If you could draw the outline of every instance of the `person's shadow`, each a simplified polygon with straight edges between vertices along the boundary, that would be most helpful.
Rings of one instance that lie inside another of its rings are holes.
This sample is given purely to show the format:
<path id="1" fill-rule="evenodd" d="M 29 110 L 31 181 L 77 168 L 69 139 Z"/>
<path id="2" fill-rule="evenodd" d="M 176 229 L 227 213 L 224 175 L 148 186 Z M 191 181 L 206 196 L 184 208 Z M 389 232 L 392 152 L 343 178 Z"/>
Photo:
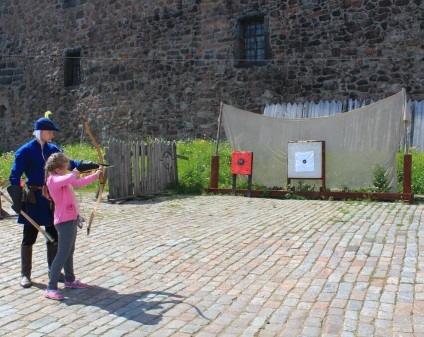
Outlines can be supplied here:
<path id="1" fill-rule="evenodd" d="M 78 305 L 94 306 L 109 312 L 110 314 L 125 318 L 146 325 L 156 325 L 162 320 L 163 314 L 177 305 L 189 305 L 202 317 L 208 320 L 197 307 L 191 304 L 184 302 L 184 297 L 167 292 L 147 291 L 138 292 L 131 294 L 121 294 L 113 290 L 96 286 L 90 286 L 85 289 L 63 289 L 62 292 L 66 298 L 60 302 L 69 306 Z"/>

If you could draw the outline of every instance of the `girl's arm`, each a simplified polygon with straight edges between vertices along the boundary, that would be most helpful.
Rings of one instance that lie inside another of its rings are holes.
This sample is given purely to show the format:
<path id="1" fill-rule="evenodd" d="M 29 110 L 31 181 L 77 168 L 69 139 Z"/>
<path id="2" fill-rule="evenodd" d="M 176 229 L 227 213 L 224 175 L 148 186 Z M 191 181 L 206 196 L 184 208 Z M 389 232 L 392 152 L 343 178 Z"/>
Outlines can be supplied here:
<path id="1" fill-rule="evenodd" d="M 76 180 L 76 176 L 78 175 L 78 171 L 73 171 L 65 175 L 55 175 L 57 174 L 50 175 L 49 184 L 49 188 L 57 188 L 72 184 L 72 182 Z"/>
<path id="2" fill-rule="evenodd" d="M 88 185 L 98 179 L 101 172 L 100 170 L 97 170 L 96 173 L 80 178 L 81 179 L 76 179 L 71 182 L 71 185 L 76 188 L 81 187 Z"/>

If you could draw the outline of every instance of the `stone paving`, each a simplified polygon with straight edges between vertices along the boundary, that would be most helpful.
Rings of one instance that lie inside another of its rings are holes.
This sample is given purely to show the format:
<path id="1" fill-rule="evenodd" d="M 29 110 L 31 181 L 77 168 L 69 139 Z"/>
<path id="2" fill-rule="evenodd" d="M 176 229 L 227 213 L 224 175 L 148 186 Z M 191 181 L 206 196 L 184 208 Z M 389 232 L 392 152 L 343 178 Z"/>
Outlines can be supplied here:
<path id="1" fill-rule="evenodd" d="M 345 336 L 424 336 L 424 233 L 422 204 L 296 200 L 257 199 L 235 196 L 197 196 L 126 202 L 122 204 L 101 203 L 89 237 L 83 229 L 79 232 L 75 257 L 75 270 L 77 277 L 91 285 L 87 290 L 63 289 L 66 299 L 60 302 L 43 298 L 47 277 L 44 238 L 40 236 L 34 248 L 33 287 L 25 290 L 19 286 L 21 230 L 13 218 L 0 220 L 1 235 L 0 240 L 0 336 L 133 336 L 182 337 L 245 336 L 260 337 L 283 336 Z M 93 203 L 88 196 L 82 212 L 87 218 Z"/>

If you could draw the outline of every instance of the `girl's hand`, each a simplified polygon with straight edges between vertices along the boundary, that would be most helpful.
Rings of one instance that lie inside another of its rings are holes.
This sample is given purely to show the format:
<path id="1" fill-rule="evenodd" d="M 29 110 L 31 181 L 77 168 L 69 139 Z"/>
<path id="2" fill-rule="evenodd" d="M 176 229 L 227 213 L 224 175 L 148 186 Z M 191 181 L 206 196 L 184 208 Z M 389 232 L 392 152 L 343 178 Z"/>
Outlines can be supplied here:
<path id="1" fill-rule="evenodd" d="M 101 183 L 104 175 L 104 174 L 102 170 L 98 170 L 97 169 L 96 174 L 98 174 L 98 177 L 100 181 Z"/>
<path id="2" fill-rule="evenodd" d="M 74 176 L 78 178 L 80 174 L 80 173 L 77 168 L 75 168 L 70 172 L 74 174 Z"/>

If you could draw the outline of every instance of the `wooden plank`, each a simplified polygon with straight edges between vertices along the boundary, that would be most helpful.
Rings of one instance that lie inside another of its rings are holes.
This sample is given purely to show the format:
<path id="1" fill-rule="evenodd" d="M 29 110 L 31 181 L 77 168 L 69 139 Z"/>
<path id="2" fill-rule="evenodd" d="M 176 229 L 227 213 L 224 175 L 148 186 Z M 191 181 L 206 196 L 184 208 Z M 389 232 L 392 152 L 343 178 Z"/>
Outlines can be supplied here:
<path id="1" fill-rule="evenodd" d="M 390 201 L 403 200 L 403 202 L 408 204 L 414 202 L 414 195 L 405 193 L 382 193 L 374 192 L 370 193 L 362 192 L 337 192 L 327 191 L 323 192 L 309 191 L 298 191 L 276 190 L 252 190 L 250 195 L 259 197 L 265 194 L 271 197 L 281 197 L 287 194 L 293 194 L 302 196 L 313 199 L 326 199 L 330 198 L 339 199 L 368 199 Z M 228 194 L 232 194 L 232 189 L 218 188 L 208 188 L 204 190 L 209 193 Z M 236 189 L 235 194 L 247 194 L 247 189 Z"/>
<path id="2" fill-rule="evenodd" d="M 144 192 L 146 189 L 146 147 L 144 142 L 142 142 L 141 145 L 140 150 L 141 148 L 141 182 L 142 186 L 141 189 L 141 193 L 145 193 Z"/>
<path id="3" fill-rule="evenodd" d="M 177 156 L 176 142 L 161 140 L 156 138 L 147 142 L 141 141 L 128 143 L 114 139 L 110 140 L 107 151 L 108 161 L 114 165 L 114 169 L 109 172 L 109 200 L 116 200 L 130 198 L 140 195 L 144 195 L 165 192 L 170 184 L 178 181 Z"/>
<path id="4" fill-rule="evenodd" d="M 124 177 L 125 183 L 124 187 L 125 193 L 125 195 L 132 195 L 132 180 L 131 159 L 131 148 L 129 144 L 125 142 L 124 147 L 124 155 L 125 173 Z"/>
<path id="5" fill-rule="evenodd" d="M 157 162 L 158 168 L 158 181 L 159 179 L 158 187 L 158 191 L 164 191 L 164 185 L 166 176 L 166 172 L 163 160 L 164 152 L 164 145 L 165 145 L 163 140 L 161 140 L 158 144 L 158 153 L 157 151 L 158 159 L 158 164 Z"/>
<path id="6" fill-rule="evenodd" d="M 173 141 L 172 151 L 174 163 L 173 181 L 173 182 L 177 184 L 178 182 L 178 174 L 177 157 L 178 159 L 177 152 L 177 142 Z"/>
<path id="7" fill-rule="evenodd" d="M 160 170 L 159 163 L 159 151 L 160 153 L 159 146 L 160 148 L 159 140 L 155 138 L 154 147 L 154 189 L 152 192 L 156 191 L 160 191 L 159 171 Z"/>
<path id="8" fill-rule="evenodd" d="M 110 143 L 109 141 L 109 145 L 106 149 L 105 152 L 107 160 L 109 164 L 113 161 L 112 160 L 110 152 Z M 113 185 L 111 187 L 110 176 L 108 175 L 109 194 L 108 198 L 109 197 L 111 196 L 111 193 Z M 113 175 L 112 178 L 113 180 Z"/>
<path id="9" fill-rule="evenodd" d="M 113 198 L 119 195 L 117 190 L 119 185 L 119 182 L 117 178 L 117 168 L 115 167 L 114 169 L 109 172 L 108 171 L 109 189 L 109 196 Z M 117 152 L 116 149 L 116 140 L 112 138 L 109 142 L 109 148 L 107 149 L 107 153 L 109 164 L 117 166 L 115 165 L 119 162 L 118 161 L 116 157 Z"/>
<path id="10" fill-rule="evenodd" d="M 159 138 L 156 143 L 156 185 L 156 191 L 160 191 L 162 190 L 161 183 L 161 160 L 160 156 L 161 152 L 161 141 Z"/>
<path id="11" fill-rule="evenodd" d="M 117 155 L 119 159 L 119 169 L 117 173 L 118 173 L 119 181 L 119 193 L 117 197 L 121 197 L 125 195 L 123 188 L 124 186 L 123 176 L 124 174 L 123 170 L 124 170 L 122 154 L 123 153 L 123 149 L 122 147 L 123 145 L 121 141 L 117 141 L 117 148 L 118 152 Z"/>
<path id="12" fill-rule="evenodd" d="M 178 183 L 177 164 L 177 142 L 175 141 L 173 141 L 172 146 L 172 157 L 174 161 L 173 174 L 173 183 Z"/>
<path id="13" fill-rule="evenodd" d="M 117 165 L 115 168 L 116 168 L 116 173 L 118 178 L 117 180 L 118 184 L 117 189 L 117 193 L 116 197 L 121 197 L 123 196 L 122 185 L 123 187 L 122 176 L 122 162 L 121 153 L 122 155 L 121 143 L 118 141 L 116 141 L 115 146 L 116 155 Z"/>
<path id="14" fill-rule="evenodd" d="M 153 179 L 152 182 L 152 187 L 151 192 L 157 191 L 157 149 L 157 139 L 155 139 L 152 144 L 153 145 L 152 158 L 152 171 L 151 171 Z"/>
<path id="15" fill-rule="evenodd" d="M 147 159 L 146 178 L 146 191 L 144 192 L 148 193 L 151 192 L 152 178 L 151 172 L 152 158 L 152 142 L 149 142 L 147 148 Z"/>
<path id="16" fill-rule="evenodd" d="M 133 154 L 134 158 L 135 158 L 134 162 L 135 162 L 134 172 L 137 174 L 135 174 L 135 178 L 134 185 L 135 185 L 134 194 L 136 195 L 141 193 L 141 181 L 140 168 L 141 170 L 140 163 L 140 142 L 136 142 L 135 145 L 135 151 Z"/>
<path id="17" fill-rule="evenodd" d="M 117 173 L 118 174 L 119 184 L 119 192 L 118 196 L 120 197 L 124 196 L 124 192 L 123 189 L 124 183 L 122 179 L 124 173 L 123 172 L 122 152 L 122 143 L 119 141 L 118 140 L 116 144 L 117 152 L 117 157 L 119 165 L 119 169 Z"/>

